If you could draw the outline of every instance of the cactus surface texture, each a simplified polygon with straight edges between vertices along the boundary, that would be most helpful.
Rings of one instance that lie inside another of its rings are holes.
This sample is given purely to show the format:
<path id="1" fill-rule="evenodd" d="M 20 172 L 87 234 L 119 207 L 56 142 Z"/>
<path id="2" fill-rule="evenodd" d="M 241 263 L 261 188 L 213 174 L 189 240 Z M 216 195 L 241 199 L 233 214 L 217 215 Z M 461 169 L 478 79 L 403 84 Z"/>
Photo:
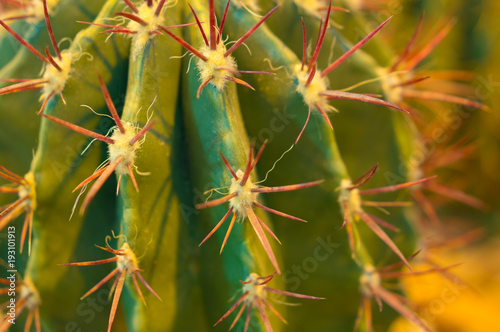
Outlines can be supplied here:
<path id="1" fill-rule="evenodd" d="M 85 0 L 0 0 L 0 331 L 42 332 L 125 331 L 133 332 L 208 331 L 468 332 L 499 331 L 500 261 L 500 126 L 498 17 L 500 5 L 494 0 Z"/>

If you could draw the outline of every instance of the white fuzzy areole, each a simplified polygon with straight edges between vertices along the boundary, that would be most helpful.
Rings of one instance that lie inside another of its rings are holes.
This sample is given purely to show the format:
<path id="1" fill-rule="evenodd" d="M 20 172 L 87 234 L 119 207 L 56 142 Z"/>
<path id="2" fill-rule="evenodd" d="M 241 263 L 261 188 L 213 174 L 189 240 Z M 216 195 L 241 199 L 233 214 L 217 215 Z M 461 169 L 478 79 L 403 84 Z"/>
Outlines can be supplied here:
<path id="1" fill-rule="evenodd" d="M 137 258 L 135 254 L 130 247 L 128 243 L 124 243 L 120 249 L 124 254 L 118 256 L 117 267 L 120 271 L 122 271 L 126 268 L 128 274 L 130 274 L 134 272 L 134 271 L 138 269 L 138 262 Z"/>
<path id="2" fill-rule="evenodd" d="M 36 198 L 35 185 L 36 187 L 34 176 L 32 172 L 28 172 L 24 177 L 26 184 L 20 185 L 18 194 L 19 198 L 23 198 L 27 197 L 28 198 L 22 202 L 23 206 L 27 207 L 32 211 L 36 209 Z"/>
<path id="3" fill-rule="evenodd" d="M 352 181 L 346 179 L 341 180 L 339 201 L 344 202 L 348 201 L 349 210 L 351 214 L 357 218 L 357 212 L 362 211 L 361 202 L 362 202 L 361 197 L 359 193 L 359 189 L 355 189 L 349 190 L 348 188 L 352 186 Z"/>
<path id="4" fill-rule="evenodd" d="M 243 187 L 240 185 L 241 179 L 245 173 L 239 169 L 236 173 L 239 179 L 240 180 L 231 179 L 231 185 L 229 190 L 229 194 L 237 193 L 237 195 L 229 201 L 230 205 L 239 216 L 246 216 L 245 208 L 247 207 L 252 208 L 252 204 L 257 201 L 258 194 L 251 191 L 253 189 L 257 187 L 249 178 Z"/>
<path id="5" fill-rule="evenodd" d="M 57 58 L 59 57 L 54 57 L 54 61 L 59 65 L 62 70 L 60 71 L 56 69 L 53 65 L 49 64 L 46 65 L 44 71 L 43 78 L 49 80 L 44 86 L 42 92 L 42 98 L 47 97 L 50 93 L 57 94 L 62 92 L 70 75 L 73 56 L 70 50 L 65 50 L 61 52 L 62 61 Z"/>
<path id="6" fill-rule="evenodd" d="M 259 281 L 259 275 L 255 273 L 251 273 L 247 279 L 244 281 L 249 282 L 243 286 L 243 292 L 248 292 L 247 297 L 246 295 L 245 301 L 249 303 L 253 303 L 257 297 L 258 299 L 265 300 L 267 296 L 267 294 L 265 289 L 265 285 L 260 285 L 261 281 L 260 279 Z"/>
<path id="7" fill-rule="evenodd" d="M 135 161 L 136 156 L 136 152 L 140 146 L 140 142 L 138 141 L 131 145 L 129 143 L 136 134 L 137 130 L 133 125 L 127 122 L 123 122 L 123 126 L 125 130 L 125 133 L 121 133 L 118 127 L 114 129 L 113 133 L 110 138 L 116 142 L 113 144 L 109 144 L 108 147 L 109 158 L 111 163 L 120 157 L 123 157 L 123 159 L 116 168 L 115 170 L 118 175 L 123 175 L 128 174 L 128 165 L 133 166 Z"/>
<path id="8" fill-rule="evenodd" d="M 165 20 L 161 12 L 159 16 L 155 16 L 156 6 L 148 7 L 147 2 L 143 2 L 140 6 L 137 7 L 138 13 L 134 13 L 147 23 L 147 25 L 142 25 L 135 21 L 130 20 L 127 27 L 132 31 L 136 31 L 136 34 L 129 35 L 133 38 L 139 39 L 139 43 L 142 44 L 146 43 L 149 39 L 154 37 L 156 35 L 150 32 L 157 30 L 160 25 L 164 25 L 163 24 Z"/>
<path id="9" fill-rule="evenodd" d="M 398 72 L 388 73 L 386 69 L 382 68 L 377 71 L 378 75 L 381 77 L 382 87 L 385 96 L 387 101 L 393 104 L 400 104 L 404 99 L 403 95 L 404 89 L 400 84 L 403 82 L 411 79 L 413 75 L 409 72 Z"/>
<path id="10" fill-rule="evenodd" d="M 20 288 L 19 294 L 21 299 L 26 299 L 26 306 L 28 309 L 30 311 L 38 307 L 41 303 L 41 299 L 37 289 L 36 288 L 33 283 L 31 278 L 29 276 L 24 279 L 23 283 Z"/>
<path id="11" fill-rule="evenodd" d="M 225 46 L 221 41 L 215 50 L 211 50 L 209 46 L 203 45 L 200 49 L 200 53 L 207 57 L 207 61 L 204 61 L 198 58 L 197 65 L 200 75 L 200 81 L 203 82 L 212 77 L 210 84 L 216 87 L 219 92 L 224 89 L 228 77 L 234 76 L 232 72 L 234 72 L 238 69 L 234 58 L 229 54 L 226 58 L 223 54 L 227 51 Z M 220 68 L 228 68 L 226 69 L 218 69 Z"/>
<path id="12" fill-rule="evenodd" d="M 301 70 L 301 64 L 297 64 L 294 69 L 295 75 L 298 81 L 297 90 L 302 96 L 305 104 L 311 107 L 314 107 L 314 105 L 319 105 L 322 109 L 326 111 L 331 109 L 331 107 L 328 103 L 328 99 L 324 96 L 321 95 L 321 93 L 327 91 L 328 84 L 326 80 L 320 76 L 320 72 L 316 72 L 314 77 L 311 82 L 310 86 L 306 86 L 309 74 L 307 72 L 305 65 L 303 70 Z"/>
<path id="13" fill-rule="evenodd" d="M 360 286 L 361 292 L 364 296 L 369 298 L 373 296 L 373 290 L 379 288 L 381 283 L 381 278 L 379 274 L 372 265 L 366 265 L 364 269 L 363 273 L 360 278 Z"/>

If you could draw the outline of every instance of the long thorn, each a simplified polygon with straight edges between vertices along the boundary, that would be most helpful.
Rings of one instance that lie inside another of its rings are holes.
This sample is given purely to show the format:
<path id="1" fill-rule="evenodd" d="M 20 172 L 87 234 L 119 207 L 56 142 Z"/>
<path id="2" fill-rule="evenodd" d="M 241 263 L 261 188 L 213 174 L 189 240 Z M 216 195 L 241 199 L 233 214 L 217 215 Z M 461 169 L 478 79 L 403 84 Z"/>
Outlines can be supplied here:
<path id="1" fill-rule="evenodd" d="M 394 64 L 390 67 L 389 72 L 393 72 L 405 58 L 406 58 L 415 42 L 421 29 L 423 21 L 423 13 L 422 13 L 419 20 L 417 27 L 412 37 L 406 46 L 402 54 L 401 55 Z"/>
<path id="2" fill-rule="evenodd" d="M 50 62 L 54 68 L 55 68 L 60 72 L 62 71 L 61 67 L 58 65 L 56 61 L 55 61 L 50 53 L 48 46 L 45 49 L 45 53 L 47 58 Z"/>
<path id="3" fill-rule="evenodd" d="M 315 65 L 323 44 L 328 26 L 331 10 L 331 1 L 330 1 L 327 14 L 325 20 L 324 26 L 322 31 L 321 32 L 317 42 L 316 47 L 310 60 L 308 66 L 308 72 L 310 72 Z"/>
<path id="4" fill-rule="evenodd" d="M 243 304 L 241 307 L 241 308 L 236 316 L 233 321 L 229 329 L 229 331 L 232 330 L 240 318 L 246 307 L 246 304 Z"/>
<path id="5" fill-rule="evenodd" d="M 134 271 L 134 272 L 137 276 L 141 282 L 146 288 L 147 289 L 157 298 L 162 302 L 162 300 L 160 297 L 154 290 L 146 281 L 142 276 L 139 270 Z"/>
<path id="6" fill-rule="evenodd" d="M 333 126 L 329 117 L 325 110 L 318 104 L 316 104 L 314 105 L 317 110 L 318 110 L 325 120 L 330 128 L 333 130 Z"/>
<path id="7" fill-rule="evenodd" d="M 169 35 L 180 44 L 194 55 L 200 59 L 205 62 L 209 59 L 208 58 L 197 50 L 196 49 L 181 38 L 167 30 L 165 27 L 160 27 L 161 30 L 165 32 Z"/>
<path id="8" fill-rule="evenodd" d="M 396 245 L 390 238 L 373 220 L 368 214 L 362 211 L 362 212 L 358 214 L 368 227 L 384 242 L 385 242 L 388 247 L 401 259 L 408 268 L 412 271 L 412 269 L 409 263 L 405 257 Z"/>
<path id="9" fill-rule="evenodd" d="M 478 102 L 465 98 L 438 92 L 434 91 L 428 91 L 412 90 L 406 89 L 403 93 L 403 97 L 413 99 L 417 99 L 432 100 L 446 102 L 465 106 L 480 109 L 489 112 L 490 108 Z"/>
<path id="10" fill-rule="evenodd" d="M 432 37 L 431 41 L 426 43 L 425 47 L 423 48 L 416 54 L 410 59 L 405 63 L 404 69 L 409 70 L 414 68 L 434 50 L 449 33 L 455 24 L 456 20 L 452 18 L 441 31 Z"/>
<path id="11" fill-rule="evenodd" d="M 259 222 L 256 215 L 251 207 L 244 207 L 247 216 L 258 237 L 266 252 L 277 273 L 281 274 L 279 266 L 276 259 L 271 247 Z"/>
<path id="12" fill-rule="evenodd" d="M 356 44 L 349 50 L 331 64 L 324 70 L 322 71 L 321 76 L 321 77 L 325 77 L 326 76 L 339 65 L 345 61 L 348 58 L 356 51 L 364 45 L 381 29 L 392 19 L 392 15 L 374 30 L 365 37 L 359 42 Z"/>
<path id="13" fill-rule="evenodd" d="M 154 119 L 151 121 L 142 128 L 129 142 L 129 145 L 132 146 L 140 139 L 157 123 L 157 119 Z"/>
<path id="14" fill-rule="evenodd" d="M 220 26 L 219 31 L 217 37 L 217 44 L 219 44 L 221 39 L 222 33 L 226 20 L 229 7 L 230 3 L 231 0 L 228 0 L 224 11 Z"/>
<path id="15" fill-rule="evenodd" d="M 25 219 L 23 226 L 21 238 L 20 251 L 21 255 L 22 254 L 26 236 L 27 231 L 30 221 L 30 212 L 32 211 L 28 211 L 26 214 Z"/>
<path id="16" fill-rule="evenodd" d="M 254 88 L 248 83 L 242 80 L 231 76 L 227 76 L 225 79 L 241 85 L 246 87 L 254 91 L 255 91 L 255 88 Z"/>
<path id="17" fill-rule="evenodd" d="M 93 180 L 98 177 L 104 172 L 106 168 L 109 164 L 109 161 L 107 161 L 103 166 L 103 167 L 99 169 L 86 179 L 79 184 L 72 192 L 72 193 L 79 189 Z"/>
<path id="18" fill-rule="evenodd" d="M 230 49 L 225 52 L 224 57 L 226 57 L 233 53 L 246 39 L 252 35 L 259 26 L 263 23 L 278 9 L 279 5 L 277 5 L 263 17 L 246 33 L 235 43 L 234 43 Z"/>
<path id="19" fill-rule="evenodd" d="M 137 193 L 138 191 L 139 193 L 139 188 L 134 174 L 132 169 L 131 164 L 128 164 L 127 166 L 129 175 L 134 187 Z"/>
<path id="20" fill-rule="evenodd" d="M 120 156 L 110 164 L 102 174 L 96 181 L 85 198 L 82 204 L 80 211 L 80 215 L 83 215 L 87 207 L 100 189 L 104 183 L 114 171 L 118 165 L 122 162 L 124 156 Z"/>
<path id="21" fill-rule="evenodd" d="M 109 144 L 114 144 L 115 142 L 114 140 L 110 138 L 100 134 L 94 132 L 79 126 L 73 124 L 58 118 L 48 115 L 41 113 L 40 115 L 50 120 L 51 121 L 61 125 L 78 133 L 88 136 L 92 138 L 97 139 Z"/>
<path id="22" fill-rule="evenodd" d="M 221 151 L 218 151 L 219 154 L 222 159 L 224 164 L 231 174 L 234 179 L 237 180 L 239 179 L 237 175 L 234 171 L 232 167 L 230 165 L 228 161 Z"/>
<path id="23" fill-rule="evenodd" d="M 110 95 L 107 87 L 100 73 L 98 73 L 98 78 L 101 90 L 105 99 L 108 108 L 114 120 L 114 121 L 122 134 L 124 134 L 125 130 L 120 118 L 115 107 Z"/>
<path id="24" fill-rule="evenodd" d="M 210 28 L 209 32 L 210 36 L 210 49 L 212 50 L 216 50 L 217 46 L 216 41 L 217 37 L 216 32 L 216 21 L 214 5 L 214 0 L 209 0 L 209 24 Z"/>
<path id="25" fill-rule="evenodd" d="M 0 170 L 7 174 L 9 177 L 10 178 L 14 179 L 14 181 L 10 180 L 6 178 L 9 181 L 14 182 L 20 184 L 24 182 L 25 180 L 21 177 L 14 173 L 10 171 L 1 165 L 0 166 Z M 2 173 L 0 172 L 0 176 L 2 176 Z"/>
<path id="26" fill-rule="evenodd" d="M 252 163 L 251 167 L 250 172 L 254 169 L 255 169 L 256 165 L 258 162 L 267 144 L 267 138 L 262 144 L 259 150 Z"/>
<path id="27" fill-rule="evenodd" d="M 125 269 L 124 269 L 117 278 L 119 278 L 118 281 L 113 298 L 111 311 L 108 323 L 108 328 L 107 332 L 111 332 L 112 324 L 113 324 L 116 313 L 118 307 L 118 303 L 123 289 L 125 278 L 127 274 L 127 270 Z"/>
<path id="28" fill-rule="evenodd" d="M 118 267 L 117 267 L 98 283 L 93 287 L 86 293 L 79 299 L 82 300 L 94 292 L 107 282 L 120 271 Z"/>
<path id="29" fill-rule="evenodd" d="M 245 291 L 231 307 L 214 325 L 215 326 L 226 319 L 243 301 L 248 294 L 250 292 L 246 291 Z"/>
<path id="30" fill-rule="evenodd" d="M 41 78 L 43 79 L 34 79 L 25 81 L 1 88 L 0 89 L 0 95 L 18 92 L 32 90 L 36 89 L 40 89 L 42 88 L 44 84 L 48 82 L 48 81 L 49 80 Z"/>
<path id="31" fill-rule="evenodd" d="M 258 296 L 255 300 L 255 303 L 262 320 L 266 329 L 266 331 L 272 331 L 272 327 L 268 316 L 267 315 L 265 308 L 260 298 Z"/>
<path id="32" fill-rule="evenodd" d="M 274 293 L 280 295 L 286 296 L 303 299 L 319 300 L 323 300 L 325 298 L 300 294 L 272 288 L 265 286 L 264 288 L 266 291 Z"/>
<path id="33" fill-rule="evenodd" d="M 230 200 L 235 197 L 236 197 L 237 193 L 235 192 L 233 193 L 220 198 L 203 203 L 197 204 L 195 206 L 196 209 L 203 209 L 219 205 L 224 203 Z"/>
<path id="34" fill-rule="evenodd" d="M 268 193 L 281 192 L 297 190 L 312 187 L 320 184 L 324 182 L 324 180 L 317 180 L 319 181 L 315 181 L 306 183 L 290 185 L 275 187 L 262 187 L 254 188 L 251 190 L 252 192 L 263 193 Z"/>
<path id="35" fill-rule="evenodd" d="M 388 291 L 387 291 L 380 286 L 377 290 L 377 294 L 388 304 L 402 315 L 402 316 L 418 326 L 427 332 L 432 332 L 421 320 L 418 316 L 406 307 L 399 301 L 395 295 Z"/>
<path id="36" fill-rule="evenodd" d="M 375 97 L 364 94 L 354 93 L 349 92 L 328 90 L 319 94 L 325 96 L 330 100 L 334 100 L 343 99 L 354 100 L 374 104 L 384 106 L 395 109 L 404 113 L 410 114 L 410 112 L 403 108 L 397 105 Z"/>
<path id="37" fill-rule="evenodd" d="M 378 162 L 373 166 L 366 172 L 358 178 L 353 181 L 352 180 L 353 186 L 349 187 L 350 190 L 362 187 L 365 184 L 371 179 L 377 170 L 379 166 Z"/>
<path id="38" fill-rule="evenodd" d="M 18 199 L 13 203 L 11 204 L 6 208 L 2 211 L 0 213 L 0 218 L 6 215 L 17 207 L 29 198 L 29 196 L 27 195 Z"/>
<path id="39" fill-rule="evenodd" d="M 261 204 L 257 202 L 253 202 L 253 205 L 263 210 L 277 215 L 283 217 L 293 220 L 299 221 L 302 222 L 307 222 L 307 221 L 279 211 L 272 209 Z"/>
<path id="40" fill-rule="evenodd" d="M 434 179 L 434 177 L 430 177 L 426 178 L 401 184 L 382 187 L 378 188 L 370 189 L 359 191 L 360 196 L 361 195 L 369 195 L 395 191 L 407 188 L 411 186 L 412 186 L 424 183 Z"/>
<path id="41" fill-rule="evenodd" d="M 137 280 L 136 276 L 133 272 L 132 274 L 132 279 L 135 287 L 144 305 L 147 306 L 145 299 L 139 286 Z"/>
<path id="42" fill-rule="evenodd" d="M 233 216 L 231 220 L 230 224 L 226 232 L 223 242 L 221 246 L 220 253 L 221 254 L 226 244 L 233 227 L 236 219 L 236 214 L 233 214 Z"/>
<path id="43" fill-rule="evenodd" d="M 240 186 L 245 186 L 245 185 L 249 178 L 252 170 L 252 166 L 254 149 L 254 143 L 252 143 L 249 150 L 249 153 L 246 166 L 245 169 L 245 171 L 240 182 Z"/>
<path id="44" fill-rule="evenodd" d="M 44 63 L 49 64 L 50 64 L 49 60 L 42 54 L 32 46 L 25 40 L 8 26 L 5 22 L 0 19 L 0 25 L 1 25 L 17 40 L 31 52 L 36 56 L 41 59 Z"/>
<path id="45" fill-rule="evenodd" d="M 61 266 L 91 266 L 105 264 L 115 262 L 120 258 L 116 256 L 110 258 L 94 261 L 78 262 L 70 263 L 58 264 Z"/>
<path id="46" fill-rule="evenodd" d="M 211 231 L 203 240 L 199 245 L 200 246 L 208 240 L 220 227 L 225 221 L 232 212 L 233 210 L 232 206 L 226 213 L 223 217 L 218 223 Z M 234 215 L 233 219 L 235 217 Z"/>
<path id="47" fill-rule="evenodd" d="M 51 100 L 55 93 L 55 91 L 52 91 L 45 97 L 43 102 L 37 114 L 40 115 L 44 110 L 50 100 Z"/>
<path id="48" fill-rule="evenodd" d="M 57 44 L 51 24 L 48 12 L 47 4 L 47 0 L 43 0 L 44 14 L 44 16 L 49 36 L 51 43 L 56 54 L 59 60 L 62 60 L 62 58 L 60 50 Z"/>
<path id="49" fill-rule="evenodd" d="M 206 45 L 207 46 L 209 46 L 209 43 L 207 37 L 199 19 L 196 13 L 190 4 L 188 4 L 193 15 L 196 21 L 198 27 L 200 31 Z"/>

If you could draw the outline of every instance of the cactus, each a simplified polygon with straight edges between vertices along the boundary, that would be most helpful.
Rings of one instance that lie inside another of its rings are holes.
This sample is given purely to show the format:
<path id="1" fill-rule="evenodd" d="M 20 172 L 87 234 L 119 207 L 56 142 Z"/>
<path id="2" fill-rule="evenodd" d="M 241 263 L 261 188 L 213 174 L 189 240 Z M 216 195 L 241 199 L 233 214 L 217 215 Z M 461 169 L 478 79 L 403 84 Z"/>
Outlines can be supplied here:
<path id="1" fill-rule="evenodd" d="M 0 131 L 0 216 L 2 271 L 0 296 L 6 299 L 0 331 L 218 331 L 233 329 L 245 331 L 387 331 L 406 319 L 415 331 L 447 331 L 444 327 L 419 314 L 402 279 L 434 275 L 466 285 L 457 275 L 458 262 L 437 263 L 432 256 L 433 244 L 426 241 L 430 234 L 439 234 L 445 244 L 455 239 L 441 230 L 451 209 L 430 191 L 486 212 L 488 204 L 437 177 L 445 167 L 475 153 L 470 139 L 456 139 L 466 127 L 463 123 L 437 138 L 432 130 L 443 130 L 442 120 L 435 114 L 449 107 L 490 111 L 483 101 L 471 96 L 473 72 L 430 69 L 425 61 L 451 31 L 455 21 L 446 22 L 435 35 L 420 43 L 427 17 L 409 19 L 415 32 L 397 36 L 399 20 L 383 17 L 384 1 L 226 0 L 24 0 L 0 1 L 0 106 L 2 118 Z M 417 160 L 412 156 L 432 140 L 438 145 Z M 395 41 L 406 40 L 389 47 L 391 33 Z M 372 315 L 374 302 L 382 312 Z M 456 241 L 468 244 L 467 236 Z"/>

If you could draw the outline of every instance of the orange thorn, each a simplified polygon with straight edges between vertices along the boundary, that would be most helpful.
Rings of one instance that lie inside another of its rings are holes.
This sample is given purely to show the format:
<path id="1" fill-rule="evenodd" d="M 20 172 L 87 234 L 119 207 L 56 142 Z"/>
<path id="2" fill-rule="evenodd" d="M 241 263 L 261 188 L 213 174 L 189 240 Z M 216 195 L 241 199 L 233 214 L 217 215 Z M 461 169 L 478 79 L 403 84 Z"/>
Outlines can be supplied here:
<path id="1" fill-rule="evenodd" d="M 72 192 L 73 193 L 77 190 L 79 189 L 93 180 L 98 177 L 105 171 L 107 166 L 109 165 L 109 161 L 107 161 L 103 166 L 86 179 L 77 186 Z"/>
<path id="2" fill-rule="evenodd" d="M 257 202 L 253 202 L 253 205 L 261 209 L 266 211 L 277 215 L 283 217 L 293 220 L 299 221 L 302 222 L 307 222 L 307 221 L 279 211 L 272 209 L 261 204 Z"/>
<path id="3" fill-rule="evenodd" d="M 227 231 L 225 236 L 220 250 L 220 254 L 221 254 L 225 246 L 229 236 L 231 232 L 234 225 L 234 223 L 236 219 L 236 214 L 233 214 L 233 216 Z"/>
<path id="4" fill-rule="evenodd" d="M 233 210 L 233 208 L 231 206 L 229 209 L 223 217 L 218 223 L 212 230 L 203 240 L 199 245 L 200 246 L 208 240 L 220 227 L 225 221 L 231 213 Z M 237 216 L 235 215 L 234 214 L 233 219 Z"/>
<path id="5" fill-rule="evenodd" d="M 256 90 L 248 83 L 242 80 L 235 77 L 229 76 L 228 75 L 225 79 L 241 85 L 246 87 L 254 91 Z"/>
<path id="6" fill-rule="evenodd" d="M 283 192 L 297 190 L 312 187 L 320 184 L 324 182 L 324 180 L 320 180 L 316 181 L 299 184 L 290 185 L 275 187 L 260 187 L 252 189 L 252 192 L 262 193 L 266 193 Z"/>
<path id="7" fill-rule="evenodd" d="M 136 191 L 137 192 L 139 192 L 139 188 L 135 177 L 130 164 L 127 165 L 128 169 L 129 175 Z"/>
<path id="8" fill-rule="evenodd" d="M 80 211 L 80 215 L 83 215 L 87 207 L 100 189 L 104 183 L 114 171 L 118 165 L 122 162 L 124 156 L 120 156 L 108 166 L 107 166 L 105 171 L 102 174 L 96 181 L 85 198 L 82 204 Z"/>
<path id="9" fill-rule="evenodd" d="M 244 206 L 244 209 L 250 222 L 256 233 L 267 254 L 277 273 L 277 274 L 281 274 L 281 272 L 278 264 L 271 247 L 259 222 L 252 208 Z"/>
<path id="10" fill-rule="evenodd" d="M 118 305 L 119 300 L 122 292 L 127 271 L 125 268 L 117 278 L 119 278 L 118 281 L 113 298 L 112 306 L 108 323 L 108 332 L 111 332 L 112 325 L 115 317 Z"/>
<path id="11" fill-rule="evenodd" d="M 197 204 L 195 206 L 196 209 L 203 209 L 219 205 L 224 203 L 230 200 L 235 197 L 236 197 L 237 193 L 235 192 L 220 198 L 203 203 Z"/>
<path id="12" fill-rule="evenodd" d="M 117 267 L 98 283 L 93 287 L 86 293 L 79 299 L 82 300 L 94 292 L 108 281 L 119 272 L 119 268 Z"/>
<path id="13" fill-rule="evenodd" d="M 201 83 L 197 91 L 197 95 L 196 93 L 197 98 L 199 98 L 203 90 L 214 77 L 212 76 L 210 76 Z"/>
<path id="14" fill-rule="evenodd" d="M 218 326 L 217 325 L 228 317 L 244 300 L 247 295 L 248 295 L 249 291 L 245 291 L 231 307 L 214 325 L 214 326 Z"/>
<path id="15" fill-rule="evenodd" d="M 431 176 L 433 177 L 429 177 L 422 179 L 418 180 L 400 184 L 370 189 L 359 191 L 360 196 L 361 195 L 370 195 L 374 194 L 390 192 L 399 190 L 407 188 L 416 185 L 420 184 L 425 183 L 435 178 L 435 176 Z"/>

